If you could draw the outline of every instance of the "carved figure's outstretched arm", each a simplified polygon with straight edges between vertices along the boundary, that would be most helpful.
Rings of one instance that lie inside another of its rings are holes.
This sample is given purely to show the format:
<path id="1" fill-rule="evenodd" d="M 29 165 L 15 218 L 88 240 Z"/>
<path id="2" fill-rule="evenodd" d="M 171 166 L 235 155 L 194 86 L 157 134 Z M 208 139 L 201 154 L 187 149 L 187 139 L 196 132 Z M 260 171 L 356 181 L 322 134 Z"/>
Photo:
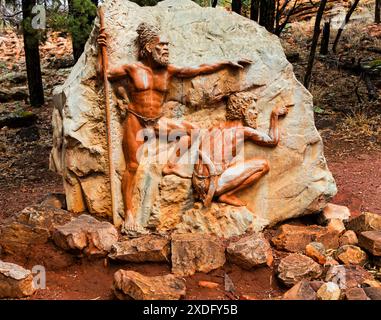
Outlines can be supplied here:
<path id="1" fill-rule="evenodd" d="M 278 145 L 279 141 L 279 117 L 284 116 L 288 113 L 288 109 L 284 106 L 279 106 L 281 107 L 277 107 L 272 111 L 270 119 L 270 128 L 268 134 L 261 132 L 255 129 L 249 127 L 245 127 L 244 133 L 245 139 L 249 140 L 259 145 L 269 147 L 274 147 Z"/>
<path id="2" fill-rule="evenodd" d="M 202 64 L 198 66 L 190 67 L 178 67 L 173 65 L 169 65 L 168 69 L 171 75 L 182 78 L 187 78 L 194 77 L 200 75 L 213 73 L 223 69 L 227 67 L 241 68 L 242 69 L 247 65 L 252 63 L 252 61 L 247 59 L 241 59 L 236 62 L 228 61 L 223 61 L 212 64 Z"/>

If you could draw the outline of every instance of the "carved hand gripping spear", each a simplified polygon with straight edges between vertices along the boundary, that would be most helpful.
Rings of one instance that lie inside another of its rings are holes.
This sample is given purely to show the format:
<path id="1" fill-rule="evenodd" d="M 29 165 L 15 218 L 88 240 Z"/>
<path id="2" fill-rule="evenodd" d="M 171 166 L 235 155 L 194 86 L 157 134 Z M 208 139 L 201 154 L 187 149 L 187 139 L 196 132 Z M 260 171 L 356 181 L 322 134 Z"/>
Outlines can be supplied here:
<path id="1" fill-rule="evenodd" d="M 115 171 L 114 168 L 114 164 L 112 154 L 113 147 L 112 149 L 111 124 L 111 112 L 110 107 L 109 92 L 110 88 L 108 78 L 108 63 L 107 48 L 105 44 L 101 44 L 100 49 L 102 69 L 102 74 L 104 86 L 105 109 L 106 113 L 106 128 L 108 151 L 109 172 L 110 186 L 111 206 L 111 210 L 113 217 L 113 222 L 115 226 L 119 217 L 118 217 L 115 211 L 116 208 L 115 203 L 115 197 L 113 175 Z M 101 30 L 105 28 L 104 10 L 101 6 L 98 11 L 100 22 L 100 26 Z"/>

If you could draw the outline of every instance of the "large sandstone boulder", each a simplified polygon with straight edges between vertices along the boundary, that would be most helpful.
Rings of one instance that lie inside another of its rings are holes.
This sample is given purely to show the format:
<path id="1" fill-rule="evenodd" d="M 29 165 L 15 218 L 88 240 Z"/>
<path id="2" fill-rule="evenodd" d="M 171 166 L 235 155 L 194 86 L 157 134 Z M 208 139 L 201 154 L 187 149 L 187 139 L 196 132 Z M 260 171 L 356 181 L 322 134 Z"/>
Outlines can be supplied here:
<path id="1" fill-rule="evenodd" d="M 106 30 L 109 35 L 109 63 L 114 67 L 137 61 L 135 41 L 137 35 L 136 28 L 143 21 L 159 26 L 170 42 L 170 62 L 180 66 L 189 66 L 229 59 L 235 61 L 243 57 L 254 61 L 251 66 L 241 71 L 225 69 L 213 74 L 190 79 L 176 80 L 172 83 L 164 109 L 165 115 L 171 118 L 189 120 L 204 128 L 225 120 L 226 102 L 230 96 L 255 97 L 256 119 L 258 130 L 268 132 L 270 114 L 276 105 L 290 106 L 289 114 L 281 122 L 281 143 L 275 148 L 258 147 L 249 142 L 245 144 L 245 156 L 267 159 L 270 165 L 270 172 L 255 185 L 241 192 L 239 197 L 247 203 L 247 209 L 239 209 L 228 206 L 224 211 L 224 217 L 219 218 L 214 206 L 209 211 L 193 211 L 194 200 L 190 180 L 173 177 L 162 178 L 162 164 L 155 164 L 149 160 L 141 162 L 138 170 L 134 202 L 140 224 L 158 231 L 170 231 L 181 225 L 180 231 L 188 230 L 192 232 L 200 230 L 222 236 L 242 234 L 251 229 L 258 231 L 264 227 L 291 218 L 321 210 L 336 191 L 335 183 L 324 158 L 322 140 L 314 124 L 313 102 L 311 94 L 296 80 L 292 66 L 287 60 L 278 38 L 256 23 L 237 14 L 228 12 L 222 8 L 201 7 L 191 0 L 164 0 L 154 7 L 140 7 L 136 4 L 125 0 L 105 0 L 104 5 Z M 122 151 L 122 122 L 125 115 L 118 106 L 117 98 L 112 94 L 111 134 L 113 147 L 112 154 L 115 164 L 112 180 L 115 187 L 115 213 L 111 212 L 110 184 L 108 174 L 105 117 L 103 93 L 97 81 L 96 70 L 98 47 L 96 42 L 99 26 L 98 18 L 83 54 L 75 66 L 66 82 L 55 90 L 53 115 L 54 141 L 50 164 L 51 169 L 63 175 L 68 209 L 75 212 L 87 211 L 94 214 L 113 217 L 115 225 L 120 225 L 123 214 L 123 205 L 121 189 L 121 178 L 126 166 Z"/>
<path id="2" fill-rule="evenodd" d="M 31 272 L 18 265 L 11 263 L 0 261 L 0 299 L 7 298 L 21 298 L 32 295 L 35 291 L 33 284 L 33 276 Z"/>

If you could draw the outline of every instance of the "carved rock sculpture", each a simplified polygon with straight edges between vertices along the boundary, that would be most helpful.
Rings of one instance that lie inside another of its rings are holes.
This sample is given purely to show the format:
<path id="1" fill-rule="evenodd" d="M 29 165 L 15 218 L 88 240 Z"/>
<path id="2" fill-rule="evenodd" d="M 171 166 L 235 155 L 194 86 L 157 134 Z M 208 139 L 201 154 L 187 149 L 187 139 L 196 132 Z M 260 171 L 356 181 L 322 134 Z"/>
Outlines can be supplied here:
<path id="1" fill-rule="evenodd" d="M 245 146 L 245 157 L 256 157 L 268 161 L 270 171 L 253 185 L 237 193 L 239 199 L 247 203 L 246 207 L 224 206 L 222 218 L 218 220 L 215 203 L 207 210 L 199 207 L 194 195 L 191 181 L 171 175 L 163 177 L 162 172 L 165 163 L 156 164 L 148 159 L 141 161 L 137 169 L 133 200 L 137 224 L 141 227 L 160 232 L 176 230 L 190 232 L 202 231 L 225 237 L 242 234 L 250 230 L 259 231 L 265 227 L 287 219 L 321 210 L 336 192 L 336 185 L 325 161 L 322 140 L 314 124 L 312 95 L 296 80 L 291 64 L 287 61 L 279 39 L 254 22 L 234 13 L 230 13 L 221 8 L 203 8 L 189 0 L 164 0 L 154 7 L 140 7 L 134 3 L 123 0 L 107 0 L 103 3 L 108 44 L 109 65 L 115 67 L 136 63 L 138 59 L 136 43 L 138 25 L 143 21 L 158 27 L 169 42 L 169 63 L 186 67 L 225 60 L 238 61 L 242 58 L 250 59 L 252 63 L 244 68 L 226 68 L 210 74 L 187 79 L 175 79 L 171 82 L 165 103 L 162 108 L 166 117 L 177 122 L 188 121 L 202 128 L 208 128 L 225 120 L 227 101 L 240 104 L 246 101 L 254 101 L 245 114 L 245 121 L 262 132 L 268 132 L 270 115 L 276 106 L 280 105 L 289 107 L 289 113 L 280 123 L 280 143 L 275 149 L 263 148 L 247 142 Z M 104 99 L 102 85 L 97 78 L 99 18 L 86 46 L 85 51 L 73 69 L 65 84 L 55 89 L 55 108 L 53 112 L 54 144 L 51 155 L 50 168 L 63 176 L 68 210 L 75 212 L 87 211 L 93 215 L 108 216 L 117 227 L 123 223 L 124 207 L 121 184 L 126 168 L 122 147 L 123 122 L 126 116 L 117 86 L 113 85 L 113 92 L 110 96 L 111 106 L 111 117 L 112 157 L 116 168 L 110 179 L 116 189 L 114 214 L 111 210 L 110 185 L 108 170 Z M 168 144 L 159 147 L 159 153 L 167 157 L 174 143 Z M 210 220 L 202 216 L 211 216 Z"/>

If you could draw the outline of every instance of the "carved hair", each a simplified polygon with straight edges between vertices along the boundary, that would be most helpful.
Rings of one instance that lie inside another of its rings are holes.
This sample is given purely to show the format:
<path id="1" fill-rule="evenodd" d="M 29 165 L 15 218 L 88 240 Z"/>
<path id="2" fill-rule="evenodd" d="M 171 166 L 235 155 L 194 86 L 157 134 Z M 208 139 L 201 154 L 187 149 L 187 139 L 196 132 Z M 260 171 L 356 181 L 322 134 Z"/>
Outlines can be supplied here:
<path id="1" fill-rule="evenodd" d="M 159 37 L 160 30 L 157 27 L 145 22 L 141 22 L 143 23 L 140 23 L 137 29 L 138 36 L 136 40 L 139 50 L 139 58 L 146 58 L 148 54 L 147 49 L 146 51 L 146 46 L 152 44 L 155 39 Z"/>
<path id="2" fill-rule="evenodd" d="M 247 92 L 241 92 L 229 96 L 229 97 L 226 109 L 226 120 L 230 121 L 235 120 L 240 120 L 244 122 L 244 124 L 250 127 L 255 128 L 257 127 L 256 118 L 258 113 L 256 107 L 256 97 L 253 93 Z"/>

